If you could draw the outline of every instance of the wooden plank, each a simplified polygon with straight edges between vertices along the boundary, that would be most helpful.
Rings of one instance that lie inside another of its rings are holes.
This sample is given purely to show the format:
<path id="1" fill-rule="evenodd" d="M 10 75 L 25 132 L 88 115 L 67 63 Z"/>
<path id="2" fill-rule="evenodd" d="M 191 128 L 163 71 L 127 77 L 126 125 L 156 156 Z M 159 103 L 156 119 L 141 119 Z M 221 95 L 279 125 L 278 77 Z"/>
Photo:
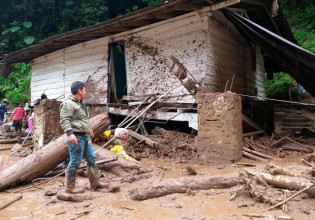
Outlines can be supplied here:
<path id="1" fill-rule="evenodd" d="M 236 4 L 240 2 L 240 0 L 228 0 L 221 2 L 217 4 L 212 5 L 210 6 L 210 10 L 212 11 L 227 7 L 228 6 Z"/>
<path id="2" fill-rule="evenodd" d="M 249 118 L 246 116 L 246 115 L 242 114 L 242 120 L 252 127 L 259 131 L 263 129 L 262 128 Z"/>
<path id="3" fill-rule="evenodd" d="M 263 130 L 259 130 L 261 131 L 258 131 L 246 133 L 245 133 L 241 136 L 244 137 L 256 135 L 265 133 L 265 131 Z"/>
<path id="4" fill-rule="evenodd" d="M 186 4 L 182 5 L 175 5 L 174 8 L 175 10 L 182 11 L 196 11 L 202 9 L 202 6 L 195 5 L 189 4 Z"/>

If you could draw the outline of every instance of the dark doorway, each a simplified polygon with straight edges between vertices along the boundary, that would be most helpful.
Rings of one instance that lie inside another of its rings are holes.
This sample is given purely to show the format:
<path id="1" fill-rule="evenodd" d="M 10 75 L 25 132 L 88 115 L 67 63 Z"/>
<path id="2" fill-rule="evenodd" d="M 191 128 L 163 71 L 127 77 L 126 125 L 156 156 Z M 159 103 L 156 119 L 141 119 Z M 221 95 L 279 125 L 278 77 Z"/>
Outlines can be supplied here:
<path id="1" fill-rule="evenodd" d="M 118 42 L 113 42 L 109 44 L 109 63 L 108 92 L 108 102 L 113 103 L 122 103 L 122 97 L 127 94 L 127 78 L 126 69 L 125 52 L 125 48 L 123 40 Z"/>

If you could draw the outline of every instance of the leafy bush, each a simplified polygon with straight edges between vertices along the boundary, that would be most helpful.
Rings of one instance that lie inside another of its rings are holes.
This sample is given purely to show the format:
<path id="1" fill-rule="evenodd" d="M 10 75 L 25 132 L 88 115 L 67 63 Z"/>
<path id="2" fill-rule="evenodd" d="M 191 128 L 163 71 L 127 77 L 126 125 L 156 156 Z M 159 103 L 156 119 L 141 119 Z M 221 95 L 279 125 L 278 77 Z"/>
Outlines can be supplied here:
<path id="1" fill-rule="evenodd" d="M 0 76 L 0 91 L 2 98 L 7 98 L 10 102 L 10 104 L 15 106 L 20 103 L 24 104 L 27 102 L 30 95 L 30 90 L 31 72 L 30 74 L 31 68 L 31 64 L 20 63 L 12 65 L 15 67 L 15 71 L 14 71 L 6 78 Z"/>
<path id="2" fill-rule="evenodd" d="M 274 73 L 274 78 L 273 80 L 269 80 L 267 79 L 267 75 L 265 75 L 265 84 L 267 96 L 271 98 L 282 99 L 289 99 L 290 95 L 289 96 L 289 92 L 291 92 L 291 95 L 296 96 L 296 86 L 294 80 L 289 74 L 282 72 L 278 73 Z"/>

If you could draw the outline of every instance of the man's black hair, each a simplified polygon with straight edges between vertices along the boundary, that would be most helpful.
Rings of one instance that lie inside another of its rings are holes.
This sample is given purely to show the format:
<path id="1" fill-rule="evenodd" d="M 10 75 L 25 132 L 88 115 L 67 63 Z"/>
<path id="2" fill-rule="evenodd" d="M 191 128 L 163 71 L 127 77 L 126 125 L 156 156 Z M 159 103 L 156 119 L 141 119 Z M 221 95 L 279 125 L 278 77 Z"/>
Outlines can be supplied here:
<path id="1" fill-rule="evenodd" d="M 81 81 L 76 81 L 72 83 L 71 88 L 71 92 L 74 96 L 78 91 L 80 88 L 80 90 L 82 89 L 87 86 Z"/>

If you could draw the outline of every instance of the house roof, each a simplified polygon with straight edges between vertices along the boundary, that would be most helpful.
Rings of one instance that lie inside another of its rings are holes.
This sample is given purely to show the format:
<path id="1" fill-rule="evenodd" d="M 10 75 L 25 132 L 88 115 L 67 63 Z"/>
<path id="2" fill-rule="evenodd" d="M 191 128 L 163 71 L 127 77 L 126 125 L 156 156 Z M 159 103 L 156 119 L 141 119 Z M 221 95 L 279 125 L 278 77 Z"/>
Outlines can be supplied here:
<path id="1" fill-rule="evenodd" d="M 226 9 L 224 9 L 223 12 L 245 36 L 257 45 L 264 49 L 264 52 L 276 62 L 284 71 L 289 73 L 295 79 L 309 92 L 315 97 L 315 89 L 314 85 L 315 79 L 315 54 L 314 54 L 283 38 L 247 19 L 241 16 Z"/>
<path id="2" fill-rule="evenodd" d="M 29 62 L 36 58 L 61 49 L 80 43 L 130 30 L 157 22 L 165 20 L 210 6 L 212 10 L 216 9 L 231 6 L 232 9 L 243 13 L 256 23 L 281 36 L 292 42 L 296 43 L 288 24 L 282 14 L 272 18 L 269 11 L 272 1 L 273 0 L 170 0 L 163 3 L 149 7 L 111 19 L 96 25 L 71 31 L 51 37 L 41 41 L 37 44 L 11 53 L 3 56 L 8 63 Z"/>

